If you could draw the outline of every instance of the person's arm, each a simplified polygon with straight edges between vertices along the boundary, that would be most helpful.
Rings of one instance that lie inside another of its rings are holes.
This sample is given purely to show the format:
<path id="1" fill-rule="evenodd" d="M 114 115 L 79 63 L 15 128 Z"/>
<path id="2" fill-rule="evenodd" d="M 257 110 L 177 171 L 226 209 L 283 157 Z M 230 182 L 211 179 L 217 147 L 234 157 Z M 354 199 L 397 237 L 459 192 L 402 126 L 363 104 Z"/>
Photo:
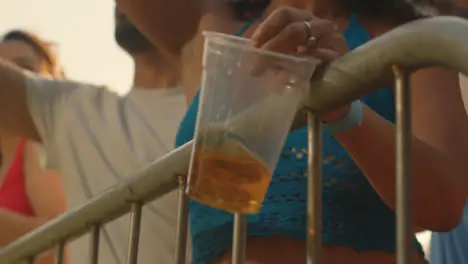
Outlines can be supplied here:
<path id="1" fill-rule="evenodd" d="M 8 131 L 12 134 L 38 141 L 40 141 L 40 138 L 27 107 L 26 85 L 26 80 L 24 72 L 17 67 L 0 59 L 0 128 Z"/>
<path id="2" fill-rule="evenodd" d="M 66 199 L 60 172 L 53 170 L 45 170 L 40 164 L 40 158 L 35 144 L 31 142 L 27 142 L 25 145 L 24 154 L 24 161 L 25 181 L 27 194 L 32 206 L 35 216 L 30 218 L 31 222 L 35 219 L 38 224 L 42 224 L 67 211 Z M 39 256 L 35 262 L 35 264 L 51 264 L 55 263 L 56 255 L 56 251 L 54 250 Z M 64 259 L 64 263 L 67 263 L 67 253 L 65 250 Z"/>
<path id="3" fill-rule="evenodd" d="M 414 220 L 413 226 L 436 231 L 449 231 L 457 225 L 462 217 L 468 191 L 468 118 L 465 112 L 458 83 L 458 71 L 442 68 L 433 68 L 419 71 L 413 74 L 411 90 L 412 100 L 412 136 L 412 200 Z M 396 205 L 396 183 L 395 174 L 396 170 L 395 125 L 380 116 L 367 106 L 363 105 L 363 123 L 351 129 L 334 135 L 344 147 L 366 176 L 370 183 L 387 205 L 394 209 Z M 347 49 L 342 35 L 337 33 L 334 26 L 314 16 L 310 13 L 289 7 L 276 10 L 257 28 L 252 38 L 257 47 L 279 52 L 296 52 L 298 47 L 313 36 L 317 43 L 307 50 L 307 56 L 318 58 L 323 62 L 329 62 L 344 54 Z M 324 122 L 338 121 L 348 110 L 350 106 L 343 106 L 321 117 Z M 304 21 L 309 25 L 304 28 Z"/>
<path id="4" fill-rule="evenodd" d="M 61 174 L 55 170 L 47 170 L 42 167 L 40 163 L 40 158 L 38 154 L 37 147 L 34 142 L 26 142 L 24 152 L 24 163 L 25 181 L 27 194 L 36 217 L 44 219 L 47 221 L 66 211 L 67 208 L 65 194 L 61 177 Z"/>
<path id="5" fill-rule="evenodd" d="M 57 172 L 48 170 L 43 170 L 39 164 L 39 159 L 37 152 L 33 143 L 26 143 L 24 151 L 24 168 L 26 189 L 28 198 L 34 212 L 34 216 L 26 216 L 3 209 L 0 209 L 0 247 L 3 247 L 20 237 L 42 225 L 58 215 L 66 211 L 66 205 L 64 193 L 60 176 Z M 35 264 L 53 264 L 55 257 L 54 252 L 50 252 L 41 256 L 36 260 Z"/>
<path id="6" fill-rule="evenodd" d="M 2 235 L 0 237 L 0 248 L 10 243 L 20 237 L 33 230 L 46 222 L 47 220 L 46 218 L 38 217 L 30 217 L 22 215 L 18 213 L 12 212 L 4 208 L 0 208 L 0 231 Z"/>
<path id="7" fill-rule="evenodd" d="M 468 119 L 465 113 L 458 84 L 458 73 L 452 70 L 439 68 L 434 68 L 414 73 L 412 80 L 412 126 L 413 130 L 412 151 L 412 202 L 415 226 L 435 231 L 448 231 L 455 227 L 461 219 L 465 202 L 467 197 L 468 181 Z M 335 135 L 362 170 L 380 196 L 390 208 L 395 208 L 395 194 L 396 190 L 395 175 L 395 126 L 381 117 L 369 108 L 364 105 L 364 121 L 361 125 L 351 130 Z"/>
<path id="8" fill-rule="evenodd" d="M 17 239 L 47 222 L 49 218 L 43 217 L 30 217 L 26 216 L 0 208 L 0 248 L 5 246 Z M 54 252 L 49 252 L 42 255 L 37 258 L 34 264 L 54 264 L 55 258 Z"/>

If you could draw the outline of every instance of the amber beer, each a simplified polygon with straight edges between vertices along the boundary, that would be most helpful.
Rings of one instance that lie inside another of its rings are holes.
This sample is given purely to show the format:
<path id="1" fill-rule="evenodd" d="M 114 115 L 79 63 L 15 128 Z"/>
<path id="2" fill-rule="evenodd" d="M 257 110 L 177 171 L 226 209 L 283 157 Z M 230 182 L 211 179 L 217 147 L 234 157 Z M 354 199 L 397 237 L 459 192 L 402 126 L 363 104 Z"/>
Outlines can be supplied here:
<path id="1" fill-rule="evenodd" d="M 257 213 L 260 209 L 271 180 L 271 172 L 261 160 L 247 149 L 241 141 L 224 133 L 225 134 L 219 135 L 223 132 L 211 133 L 212 131 L 205 133 L 205 140 L 201 139 L 197 140 L 196 149 L 189 181 L 188 195 L 195 200 L 201 203 L 230 212 L 236 212 L 246 214 Z"/>

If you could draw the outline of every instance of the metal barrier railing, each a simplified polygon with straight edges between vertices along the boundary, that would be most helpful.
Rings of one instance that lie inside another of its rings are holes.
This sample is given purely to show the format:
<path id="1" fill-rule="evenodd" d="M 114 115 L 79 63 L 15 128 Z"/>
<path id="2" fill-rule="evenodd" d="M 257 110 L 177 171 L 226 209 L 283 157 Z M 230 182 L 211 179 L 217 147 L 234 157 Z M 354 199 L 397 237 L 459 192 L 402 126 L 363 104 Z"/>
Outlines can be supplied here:
<path id="1" fill-rule="evenodd" d="M 411 264 L 412 242 L 410 179 L 411 174 L 410 159 L 411 142 L 409 77 L 414 70 L 428 66 L 442 66 L 454 68 L 468 75 L 468 49 L 464 47 L 468 42 L 468 22 L 462 19 L 446 17 L 438 17 L 410 23 L 400 27 L 368 43 L 331 63 L 328 67 L 314 75 L 309 93 L 304 99 L 303 104 L 308 113 L 309 136 L 308 175 L 308 198 L 307 217 L 308 221 L 307 252 L 307 264 L 322 264 L 322 227 L 321 212 L 322 208 L 321 141 L 321 125 L 319 114 L 323 111 L 357 99 L 391 82 L 392 75 L 395 79 L 397 128 L 396 142 L 397 156 L 396 163 L 397 195 L 397 264 Z M 126 213 L 131 212 L 131 231 L 127 261 L 128 264 L 137 263 L 142 205 L 163 195 L 179 187 L 180 198 L 175 264 L 184 264 L 187 232 L 188 200 L 184 194 L 185 178 L 188 169 L 192 143 L 190 142 L 156 161 L 151 165 L 96 197 L 86 204 L 63 215 L 12 243 L 0 251 L 0 264 L 12 264 L 27 261 L 33 264 L 35 256 L 58 246 L 57 263 L 62 263 L 63 250 L 65 243 L 88 232 L 92 233 L 89 264 L 98 264 L 99 242 L 99 231 L 101 226 Z M 235 214 L 233 250 L 233 264 L 244 264 L 246 240 L 246 225 L 245 216 Z M 244 120 L 239 120 L 239 125 L 246 123 L 256 114 L 251 110 Z"/>

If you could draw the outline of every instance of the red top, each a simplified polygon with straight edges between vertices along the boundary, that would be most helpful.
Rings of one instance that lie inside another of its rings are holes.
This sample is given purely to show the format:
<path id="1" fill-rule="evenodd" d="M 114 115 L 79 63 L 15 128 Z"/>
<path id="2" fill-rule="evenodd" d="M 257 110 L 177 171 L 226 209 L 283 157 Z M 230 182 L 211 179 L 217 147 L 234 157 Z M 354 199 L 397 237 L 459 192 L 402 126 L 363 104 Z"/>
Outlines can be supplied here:
<path id="1" fill-rule="evenodd" d="M 0 188 L 0 207 L 24 215 L 31 216 L 35 214 L 30 203 L 26 190 L 25 178 L 23 165 L 24 161 L 24 152 L 25 142 L 23 139 L 19 144 L 16 154 L 12 163 L 10 167 L 6 172 L 4 178 L 3 183 Z"/>

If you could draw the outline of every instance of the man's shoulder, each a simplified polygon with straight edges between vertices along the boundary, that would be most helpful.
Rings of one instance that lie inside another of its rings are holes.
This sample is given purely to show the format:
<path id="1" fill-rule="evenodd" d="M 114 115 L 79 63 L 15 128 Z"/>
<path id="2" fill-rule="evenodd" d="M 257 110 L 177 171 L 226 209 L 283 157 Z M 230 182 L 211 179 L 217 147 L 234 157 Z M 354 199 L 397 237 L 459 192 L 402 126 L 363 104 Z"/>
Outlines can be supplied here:
<path id="1" fill-rule="evenodd" d="M 105 101 L 110 101 L 130 99 L 132 101 L 143 102 L 153 100 L 185 100 L 185 94 L 183 89 L 178 87 L 174 88 L 147 89 L 137 88 L 129 89 L 128 91 L 122 92 L 108 85 L 100 85 L 74 80 L 69 80 L 51 79 L 32 75 L 28 75 L 27 80 L 28 94 L 29 94 L 36 98 L 47 97 L 55 98 L 62 97 L 80 102 L 82 101 L 86 102 L 93 97 Z M 73 94 L 73 98 L 69 96 Z"/>
<path id="2" fill-rule="evenodd" d="M 65 105 L 74 100 L 80 101 L 84 98 L 87 99 L 103 91 L 108 94 L 114 94 L 110 89 L 106 89 L 105 86 L 73 80 L 57 79 L 46 78 L 44 77 L 32 75 L 26 75 L 27 93 L 29 103 L 43 104 L 56 106 L 61 104 Z"/>

